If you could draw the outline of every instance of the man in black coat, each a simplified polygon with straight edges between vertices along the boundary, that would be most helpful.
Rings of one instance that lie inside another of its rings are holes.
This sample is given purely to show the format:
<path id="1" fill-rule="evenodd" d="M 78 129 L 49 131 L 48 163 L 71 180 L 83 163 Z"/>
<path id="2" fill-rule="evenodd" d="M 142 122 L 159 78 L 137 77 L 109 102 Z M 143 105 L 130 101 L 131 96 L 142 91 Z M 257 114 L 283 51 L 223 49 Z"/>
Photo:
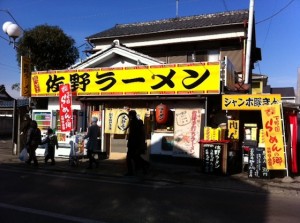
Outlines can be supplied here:
<path id="1" fill-rule="evenodd" d="M 129 130 L 127 146 L 128 149 L 127 152 L 126 160 L 127 166 L 128 171 L 126 175 L 129 176 L 134 175 L 134 171 L 141 169 L 143 170 L 143 173 L 147 173 L 149 167 L 149 163 L 140 156 L 145 152 L 145 133 L 144 126 L 142 120 L 141 120 L 137 118 L 137 114 L 135 110 L 130 110 L 129 113 Z"/>

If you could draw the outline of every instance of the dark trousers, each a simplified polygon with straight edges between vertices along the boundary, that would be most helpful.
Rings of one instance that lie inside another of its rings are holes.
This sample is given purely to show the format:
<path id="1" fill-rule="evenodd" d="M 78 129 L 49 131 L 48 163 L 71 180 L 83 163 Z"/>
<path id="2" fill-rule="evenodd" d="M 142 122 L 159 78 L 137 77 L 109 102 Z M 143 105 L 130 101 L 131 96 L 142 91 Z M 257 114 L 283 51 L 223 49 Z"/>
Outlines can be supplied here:
<path id="1" fill-rule="evenodd" d="M 128 174 L 134 174 L 134 172 L 139 170 L 142 169 L 143 171 L 143 173 L 147 173 L 148 169 L 150 165 L 149 162 L 143 159 L 140 154 L 137 154 L 127 153 L 126 160 L 128 172 Z"/>
<path id="2" fill-rule="evenodd" d="M 35 165 L 38 165 L 38 163 L 36 155 L 36 151 L 37 147 L 33 146 L 31 146 L 28 148 L 29 158 L 27 162 L 28 164 L 32 163 L 30 162 L 33 161 Z"/>
<path id="3" fill-rule="evenodd" d="M 95 163 L 97 168 L 99 164 L 97 161 L 94 157 L 92 150 L 87 150 L 87 156 L 89 160 L 89 166 L 87 167 L 92 168 L 93 167 L 93 163 Z"/>
<path id="4" fill-rule="evenodd" d="M 55 148 L 51 147 L 53 146 L 48 146 L 48 152 L 45 157 L 45 163 L 47 163 L 50 158 L 51 160 L 51 164 L 54 165 L 55 163 L 55 158 L 54 160 L 55 152 Z"/>

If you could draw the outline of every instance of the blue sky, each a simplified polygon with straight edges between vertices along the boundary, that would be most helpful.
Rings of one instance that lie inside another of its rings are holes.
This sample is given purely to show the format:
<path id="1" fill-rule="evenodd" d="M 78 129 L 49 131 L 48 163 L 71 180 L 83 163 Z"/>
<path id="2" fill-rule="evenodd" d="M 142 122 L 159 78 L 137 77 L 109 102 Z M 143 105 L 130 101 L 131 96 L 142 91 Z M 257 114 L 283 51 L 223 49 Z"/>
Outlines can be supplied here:
<path id="1" fill-rule="evenodd" d="M 59 26 L 64 32 L 75 40 L 78 47 L 85 43 L 85 37 L 107 29 L 117 24 L 140 22 L 157 20 L 176 17 L 176 0 L 61 0 L 0 0 L 0 9 L 8 10 L 23 29 L 31 29 L 38 25 L 45 24 Z M 257 47 L 262 48 L 262 61 L 256 64 L 254 72 L 260 74 L 269 75 L 269 84 L 273 87 L 297 87 L 297 71 L 300 66 L 300 45 L 299 41 L 300 31 L 300 0 L 255 0 L 255 9 L 256 29 Z M 187 16 L 228 11 L 233 10 L 248 9 L 250 0 L 179 0 L 178 16 Z M 19 92 L 11 91 L 11 85 L 20 82 L 20 70 L 16 61 L 16 53 L 12 46 L 2 38 L 0 38 L 0 84 L 4 84 L 10 95 L 14 97 L 19 97 Z M 2 28 L 2 23 L 12 20 L 8 13 L 0 12 L 0 23 Z M 8 38 L 1 28 L 0 35 L 0 37 Z M 84 46 L 79 48 L 80 52 L 84 50 Z M 81 58 L 86 57 L 81 52 Z"/>

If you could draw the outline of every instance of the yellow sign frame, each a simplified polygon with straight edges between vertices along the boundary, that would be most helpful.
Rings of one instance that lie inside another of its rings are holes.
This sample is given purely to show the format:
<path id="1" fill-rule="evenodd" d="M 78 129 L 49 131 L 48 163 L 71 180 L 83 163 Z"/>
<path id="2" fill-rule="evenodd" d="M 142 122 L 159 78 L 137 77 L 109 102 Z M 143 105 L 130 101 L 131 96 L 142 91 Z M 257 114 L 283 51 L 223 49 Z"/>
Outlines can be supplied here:
<path id="1" fill-rule="evenodd" d="M 204 63 L 178 64 L 157 65 L 149 66 L 119 67 L 117 68 L 101 68 L 77 70 L 45 71 L 33 72 L 31 78 L 32 87 L 31 92 L 32 97 L 58 96 L 58 86 L 61 84 L 71 83 L 72 95 L 83 96 L 114 96 L 145 95 L 180 95 L 203 94 L 220 94 L 220 62 L 206 62 Z"/>
<path id="2" fill-rule="evenodd" d="M 227 95 L 222 95 L 222 110 L 260 110 L 264 106 L 277 104 L 281 103 L 281 95 L 279 94 L 251 94 L 231 95 L 225 94 Z"/>

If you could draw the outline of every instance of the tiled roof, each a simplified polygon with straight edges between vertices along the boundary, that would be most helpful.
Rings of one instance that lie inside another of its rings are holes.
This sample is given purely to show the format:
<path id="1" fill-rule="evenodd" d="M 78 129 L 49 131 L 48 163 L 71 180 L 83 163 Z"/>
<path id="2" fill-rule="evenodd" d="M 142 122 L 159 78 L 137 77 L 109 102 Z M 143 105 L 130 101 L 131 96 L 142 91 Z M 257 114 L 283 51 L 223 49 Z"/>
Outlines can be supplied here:
<path id="1" fill-rule="evenodd" d="M 169 19 L 159 20 L 148 22 L 144 22 L 128 24 L 118 24 L 111 28 L 87 37 L 87 39 L 102 38 L 114 38 L 126 36 L 142 35 L 147 34 L 163 32 L 167 32 L 192 29 L 196 29 L 221 26 L 239 24 L 243 24 L 248 18 L 248 10 L 239 10 L 237 11 L 233 11 L 211 14 L 207 14 L 194 16 L 180 17 Z"/>
<path id="2" fill-rule="evenodd" d="M 0 108 L 13 108 L 14 106 L 14 101 L 0 101 Z M 29 99 L 17 99 L 16 102 L 17 102 L 16 107 L 21 107 L 30 105 L 29 104 Z"/>
<path id="3" fill-rule="evenodd" d="M 280 87 L 276 88 L 271 88 L 271 92 L 269 93 L 274 94 L 281 94 L 282 97 L 295 97 L 295 92 L 293 87 Z"/>
<path id="4" fill-rule="evenodd" d="M 10 101 L 15 100 L 7 93 L 4 85 L 0 85 L 0 101 Z"/>

